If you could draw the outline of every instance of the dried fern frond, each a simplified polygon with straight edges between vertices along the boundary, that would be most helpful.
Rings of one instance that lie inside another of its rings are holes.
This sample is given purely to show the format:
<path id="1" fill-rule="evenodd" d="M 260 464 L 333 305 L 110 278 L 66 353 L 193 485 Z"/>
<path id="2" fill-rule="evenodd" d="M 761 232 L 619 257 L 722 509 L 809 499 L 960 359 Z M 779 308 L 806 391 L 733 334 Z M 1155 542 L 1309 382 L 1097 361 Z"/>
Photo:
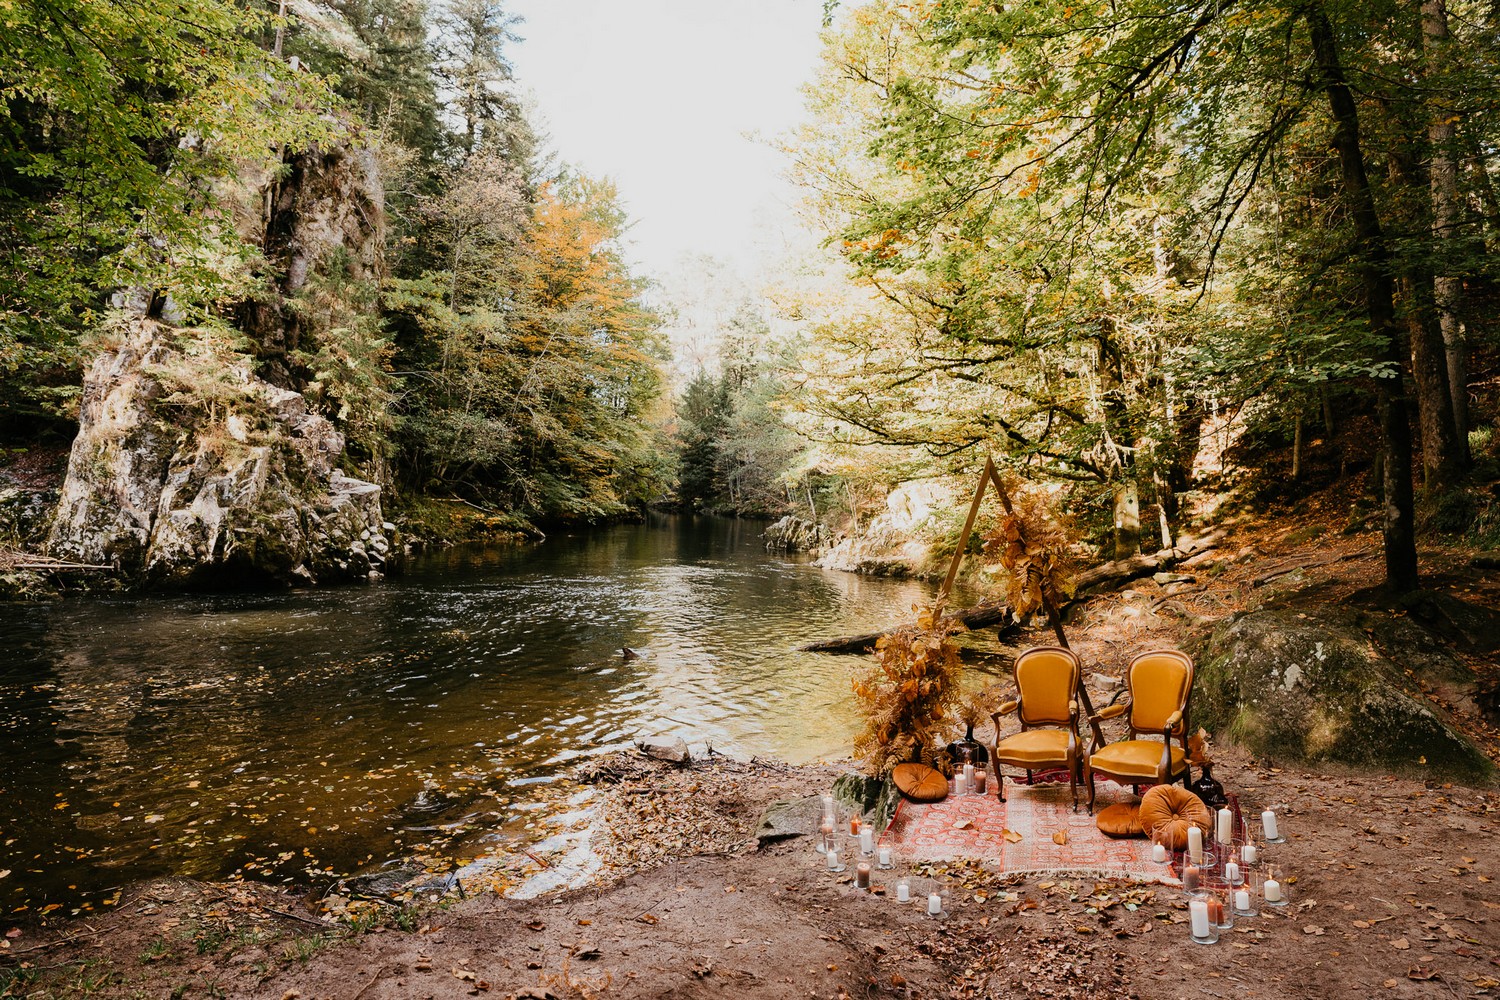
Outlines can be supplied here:
<path id="1" fill-rule="evenodd" d="M 876 646 L 876 660 L 853 677 L 852 686 L 865 723 L 854 744 L 855 756 L 865 761 L 868 774 L 881 777 L 897 764 L 917 758 L 932 763 L 943 747 L 938 737 L 944 720 L 952 717 L 961 697 L 960 680 L 962 665 L 952 635 L 963 627 L 943 618 L 941 602 L 917 610 L 917 621 L 881 637 Z"/>
<path id="2" fill-rule="evenodd" d="M 1030 616 L 1045 607 L 1044 597 L 1058 607 L 1073 597 L 1077 568 L 1071 555 L 1070 521 L 1050 505 L 1047 497 L 1041 491 L 1008 485 L 1006 490 L 1012 497 L 1012 511 L 1002 517 L 996 529 L 984 538 L 983 551 L 987 566 L 993 570 L 1003 570 L 1007 587 L 1007 599 L 1018 619 Z"/>

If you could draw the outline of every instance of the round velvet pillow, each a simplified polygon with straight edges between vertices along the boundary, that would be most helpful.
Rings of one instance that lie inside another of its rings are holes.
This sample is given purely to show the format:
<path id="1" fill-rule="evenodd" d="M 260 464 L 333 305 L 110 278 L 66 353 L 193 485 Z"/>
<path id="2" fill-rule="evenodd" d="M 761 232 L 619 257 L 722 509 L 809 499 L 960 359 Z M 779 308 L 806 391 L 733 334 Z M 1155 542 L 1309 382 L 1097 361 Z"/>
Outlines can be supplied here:
<path id="1" fill-rule="evenodd" d="M 1160 834 L 1159 840 L 1171 850 L 1181 850 L 1187 847 L 1189 826 L 1196 826 L 1207 833 L 1213 820 L 1208 809 L 1193 793 L 1175 785 L 1156 785 L 1145 793 L 1139 807 L 1139 820 L 1145 835 L 1152 836 L 1154 832 Z"/>
<path id="2" fill-rule="evenodd" d="M 1096 818 L 1096 824 L 1099 830 L 1107 836 L 1116 838 L 1139 837 L 1145 835 L 1140 819 L 1140 806 L 1120 802 L 1103 809 Z"/>
<path id="3" fill-rule="evenodd" d="M 897 788 L 910 799 L 919 802 L 928 802 L 939 801 L 948 795 L 948 780 L 943 774 L 926 765 L 914 763 L 905 763 L 896 766 L 892 772 L 892 778 Z"/>

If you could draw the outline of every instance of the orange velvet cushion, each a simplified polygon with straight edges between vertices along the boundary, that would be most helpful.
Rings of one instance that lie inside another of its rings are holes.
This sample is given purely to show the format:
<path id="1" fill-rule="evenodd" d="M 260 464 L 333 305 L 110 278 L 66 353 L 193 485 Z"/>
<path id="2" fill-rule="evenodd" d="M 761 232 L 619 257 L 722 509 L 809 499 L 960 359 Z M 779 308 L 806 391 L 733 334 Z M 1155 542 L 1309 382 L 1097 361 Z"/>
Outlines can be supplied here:
<path id="1" fill-rule="evenodd" d="M 1158 740 L 1128 740 L 1107 745 L 1089 758 L 1090 767 L 1120 778 L 1139 778 L 1149 782 L 1159 780 L 1158 767 L 1162 758 L 1164 744 Z M 1179 775 L 1184 766 L 1184 755 L 1181 748 L 1175 745 L 1170 748 L 1171 775 Z"/>
<path id="2" fill-rule="evenodd" d="M 1118 838 L 1145 836 L 1139 815 L 1140 807 L 1132 804 L 1120 803 L 1109 806 L 1101 811 L 1096 818 L 1096 824 L 1099 830 L 1107 836 Z"/>
<path id="3" fill-rule="evenodd" d="M 948 795 L 948 782 L 946 777 L 936 770 L 926 765 L 913 763 L 905 763 L 896 766 L 892 772 L 892 779 L 900 791 L 914 801 L 923 802 L 939 801 Z"/>
<path id="4" fill-rule="evenodd" d="M 1029 768 L 1043 764 L 1065 764 L 1069 762 L 1068 745 L 1070 734 L 1067 730 L 1055 729 L 1034 729 L 1018 733 L 999 741 L 994 749 L 995 761 L 1018 767 Z"/>
<path id="5" fill-rule="evenodd" d="M 1197 826 L 1206 833 L 1210 829 L 1212 818 L 1209 809 L 1191 792 L 1176 785 L 1156 785 L 1145 793 L 1139 807 L 1139 820 L 1147 837 L 1159 832 L 1161 842 L 1173 851 L 1187 848 L 1189 826 Z"/>

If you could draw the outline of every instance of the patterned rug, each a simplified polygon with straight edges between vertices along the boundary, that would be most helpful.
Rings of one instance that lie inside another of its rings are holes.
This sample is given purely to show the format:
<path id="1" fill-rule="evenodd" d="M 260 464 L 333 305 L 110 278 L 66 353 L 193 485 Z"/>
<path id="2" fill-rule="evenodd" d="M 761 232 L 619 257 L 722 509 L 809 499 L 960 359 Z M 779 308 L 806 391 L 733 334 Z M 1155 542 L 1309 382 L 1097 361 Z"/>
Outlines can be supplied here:
<path id="1" fill-rule="evenodd" d="M 1073 813 L 1066 779 L 1063 783 L 1043 782 L 1031 786 L 1006 784 L 1007 802 L 1001 803 L 995 794 L 951 796 L 941 802 L 922 804 L 902 800 L 884 838 L 903 856 L 918 860 L 945 861 L 978 857 L 1006 874 L 1065 872 L 1179 884 L 1176 867 L 1151 861 L 1151 843 L 1145 838 L 1114 839 L 1101 834 L 1086 809 L 1086 790 L 1080 788 L 1078 812 Z M 1129 787 L 1100 779 L 1097 783 L 1096 811 L 1114 803 L 1136 801 Z"/>

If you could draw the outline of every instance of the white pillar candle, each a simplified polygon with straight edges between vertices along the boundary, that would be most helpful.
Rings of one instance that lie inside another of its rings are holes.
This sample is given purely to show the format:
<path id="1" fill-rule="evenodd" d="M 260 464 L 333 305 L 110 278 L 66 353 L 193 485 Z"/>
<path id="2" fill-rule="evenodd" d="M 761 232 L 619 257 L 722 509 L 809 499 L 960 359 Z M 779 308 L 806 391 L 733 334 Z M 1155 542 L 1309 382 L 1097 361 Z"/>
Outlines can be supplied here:
<path id="1" fill-rule="evenodd" d="M 834 799 L 832 795 L 822 795 L 822 801 L 823 817 L 831 823 L 835 818 Z"/>
<path id="2" fill-rule="evenodd" d="M 1256 863 L 1258 856 L 1258 848 L 1253 844 L 1246 844 L 1242 851 L 1242 857 L 1245 864 L 1250 865 Z"/>
<path id="3" fill-rule="evenodd" d="M 1231 844 L 1233 840 L 1232 829 L 1232 811 L 1226 807 L 1217 811 L 1217 840 L 1220 844 L 1227 845 Z"/>
<path id="4" fill-rule="evenodd" d="M 1234 901 L 1235 909 L 1242 912 L 1250 909 L 1250 897 L 1248 889 L 1240 889 L 1235 892 Z"/>
<path id="5" fill-rule="evenodd" d="M 903 878 L 897 883 L 897 898 L 898 902 L 905 903 L 910 901 L 910 889 L 908 881 Z"/>
<path id="6" fill-rule="evenodd" d="M 828 870 L 837 870 L 839 866 L 839 851 L 835 848 L 829 848 L 826 854 L 826 861 Z"/>
<path id="7" fill-rule="evenodd" d="M 1262 820 L 1264 832 L 1267 839 L 1272 840 L 1278 839 L 1279 832 L 1276 814 L 1271 810 L 1268 809 L 1262 812 Z"/>
<path id="8" fill-rule="evenodd" d="M 1188 843 L 1189 859 L 1196 864 L 1202 862 L 1203 854 L 1203 832 L 1196 826 L 1190 826 L 1188 830 Z"/>
<path id="9" fill-rule="evenodd" d="M 1277 880 L 1273 879 L 1267 879 L 1263 886 L 1264 896 L 1265 900 L 1269 903 L 1275 903 L 1280 901 L 1282 897 L 1281 886 Z"/>
<path id="10" fill-rule="evenodd" d="M 974 780 L 975 770 L 972 764 L 966 763 L 963 768 L 963 790 L 966 794 L 974 789 Z"/>
<path id="11" fill-rule="evenodd" d="M 1152 853 L 1153 861 L 1160 863 L 1167 861 L 1167 851 L 1165 846 L 1161 843 L 1153 844 Z"/>
<path id="12" fill-rule="evenodd" d="M 1232 885 L 1237 884 L 1241 881 L 1241 876 L 1240 869 L 1237 863 L 1233 861 L 1228 861 L 1225 866 L 1225 881 Z"/>
<path id="13" fill-rule="evenodd" d="M 929 894 L 928 901 L 928 914 L 935 916 L 942 914 L 942 903 L 940 895 L 934 892 Z"/>
<path id="14" fill-rule="evenodd" d="M 1195 899 L 1189 902 L 1191 930 L 1194 937 L 1205 938 L 1209 936 L 1210 928 L 1207 900 Z"/>
<path id="15" fill-rule="evenodd" d="M 865 826 L 861 828 L 859 835 L 861 853 L 867 855 L 873 853 L 873 827 Z"/>
<path id="16" fill-rule="evenodd" d="M 883 868 L 889 868 L 892 864 L 892 855 L 891 848 L 883 845 L 879 850 L 879 865 Z"/>

